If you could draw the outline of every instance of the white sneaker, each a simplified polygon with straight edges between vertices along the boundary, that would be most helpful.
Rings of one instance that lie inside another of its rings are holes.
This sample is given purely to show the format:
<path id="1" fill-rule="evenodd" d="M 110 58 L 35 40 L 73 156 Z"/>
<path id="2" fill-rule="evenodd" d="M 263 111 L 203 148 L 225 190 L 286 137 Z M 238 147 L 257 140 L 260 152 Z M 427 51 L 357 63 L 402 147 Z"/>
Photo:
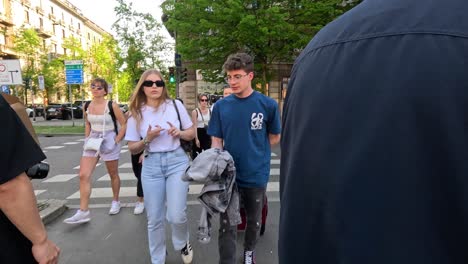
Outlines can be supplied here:
<path id="1" fill-rule="evenodd" d="M 66 218 L 63 222 L 67 224 L 78 224 L 85 223 L 90 221 L 90 214 L 89 210 L 86 211 L 78 210 L 77 211 L 72 217 Z"/>
<path id="2" fill-rule="evenodd" d="M 193 251 L 192 247 L 188 241 L 187 243 L 183 249 L 181 251 L 181 256 L 184 263 L 184 264 L 188 264 L 192 263 L 193 257 Z"/>
<path id="3" fill-rule="evenodd" d="M 121 204 L 120 206 L 120 201 L 112 201 L 112 204 L 110 209 L 109 212 L 110 215 L 114 215 L 119 213 L 120 212 Z"/>
<path id="4" fill-rule="evenodd" d="M 135 203 L 134 214 L 137 215 L 142 214 L 144 210 L 145 209 L 144 204 L 143 202 L 137 202 Z"/>

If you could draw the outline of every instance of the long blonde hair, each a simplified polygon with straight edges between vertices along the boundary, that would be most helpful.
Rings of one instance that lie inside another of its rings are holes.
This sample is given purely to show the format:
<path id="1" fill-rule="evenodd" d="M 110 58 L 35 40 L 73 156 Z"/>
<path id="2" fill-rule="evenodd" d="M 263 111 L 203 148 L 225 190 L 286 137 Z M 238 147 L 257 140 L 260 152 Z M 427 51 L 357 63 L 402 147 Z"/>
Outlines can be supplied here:
<path id="1" fill-rule="evenodd" d="M 142 74 L 134 89 L 133 93 L 130 99 L 129 108 L 131 115 L 135 118 L 137 123 L 137 127 L 139 127 L 142 119 L 142 108 L 147 102 L 147 98 L 144 92 L 142 84 L 150 74 L 155 74 L 159 77 L 164 81 L 162 74 L 156 69 L 148 69 Z M 161 96 L 156 107 L 157 108 L 163 104 L 166 100 L 170 99 L 169 95 L 167 91 L 167 87 L 164 86 Z"/>

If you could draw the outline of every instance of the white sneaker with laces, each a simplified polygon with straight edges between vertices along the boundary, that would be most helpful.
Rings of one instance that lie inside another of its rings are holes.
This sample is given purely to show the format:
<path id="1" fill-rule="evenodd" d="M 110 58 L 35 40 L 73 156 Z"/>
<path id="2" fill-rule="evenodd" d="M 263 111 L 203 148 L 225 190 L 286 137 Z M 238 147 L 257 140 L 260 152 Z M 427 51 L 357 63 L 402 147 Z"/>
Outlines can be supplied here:
<path id="1" fill-rule="evenodd" d="M 134 214 L 137 215 L 142 214 L 144 210 L 145 209 L 144 204 L 143 202 L 137 202 L 135 203 Z"/>
<path id="2" fill-rule="evenodd" d="M 114 215 L 119 213 L 120 212 L 121 204 L 120 206 L 120 201 L 112 201 L 112 204 L 110 209 L 109 212 L 110 215 Z"/>
<path id="3" fill-rule="evenodd" d="M 78 210 L 77 211 L 72 217 L 66 218 L 63 222 L 67 224 L 78 224 L 85 223 L 90 221 L 90 214 L 89 210 L 86 211 Z"/>
<path id="4" fill-rule="evenodd" d="M 254 264 L 256 263 L 254 253 L 253 251 L 244 251 L 244 262 L 242 263 L 247 264 Z"/>
<path id="5" fill-rule="evenodd" d="M 181 256 L 184 263 L 184 264 L 188 264 L 192 263 L 193 257 L 193 251 L 192 247 L 188 241 L 187 243 L 183 249 L 181 251 Z"/>

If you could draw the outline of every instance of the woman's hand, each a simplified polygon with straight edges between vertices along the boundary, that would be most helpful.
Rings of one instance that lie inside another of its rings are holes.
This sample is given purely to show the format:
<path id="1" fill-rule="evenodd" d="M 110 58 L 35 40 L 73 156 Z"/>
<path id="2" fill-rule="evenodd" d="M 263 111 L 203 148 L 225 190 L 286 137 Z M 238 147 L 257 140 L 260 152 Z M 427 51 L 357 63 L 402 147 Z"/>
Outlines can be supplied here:
<path id="1" fill-rule="evenodd" d="M 169 124 L 170 128 L 168 131 L 168 134 L 174 137 L 180 137 L 180 130 L 176 128 L 173 124 L 168 121 L 167 123 Z"/>
<path id="2" fill-rule="evenodd" d="M 146 138 L 148 142 L 151 142 L 152 140 L 160 135 L 161 131 L 165 130 L 162 128 L 158 125 L 157 124 L 153 130 L 151 127 L 151 125 L 149 125 L 148 128 Z"/>

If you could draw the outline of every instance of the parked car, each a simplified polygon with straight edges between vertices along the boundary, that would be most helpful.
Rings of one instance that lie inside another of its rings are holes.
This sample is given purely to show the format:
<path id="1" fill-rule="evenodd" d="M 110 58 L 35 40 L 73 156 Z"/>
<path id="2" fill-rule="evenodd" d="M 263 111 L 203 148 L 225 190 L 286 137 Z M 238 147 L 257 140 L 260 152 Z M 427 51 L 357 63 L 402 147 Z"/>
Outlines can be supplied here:
<path id="1" fill-rule="evenodd" d="M 33 117 L 33 111 L 31 110 L 34 110 L 36 117 L 43 116 L 44 114 L 44 106 L 41 104 L 37 104 L 33 105 L 29 104 L 28 106 L 27 104 L 27 109 L 29 108 L 31 111 L 26 110 L 29 116 L 29 117 Z"/>
<path id="2" fill-rule="evenodd" d="M 127 104 L 119 104 L 119 107 L 123 113 L 126 113 L 129 109 Z"/>
<path id="3" fill-rule="evenodd" d="M 28 107 L 25 108 L 27 114 L 29 117 L 33 117 L 33 114 L 34 110 L 32 108 Z"/>
<path id="4" fill-rule="evenodd" d="M 46 111 L 46 120 L 50 120 L 54 118 L 66 120 L 71 119 L 72 115 L 72 110 L 74 118 L 82 118 L 83 116 L 83 111 L 81 107 L 78 107 L 70 103 L 66 103 L 58 104 L 51 103 L 47 106 Z"/>

